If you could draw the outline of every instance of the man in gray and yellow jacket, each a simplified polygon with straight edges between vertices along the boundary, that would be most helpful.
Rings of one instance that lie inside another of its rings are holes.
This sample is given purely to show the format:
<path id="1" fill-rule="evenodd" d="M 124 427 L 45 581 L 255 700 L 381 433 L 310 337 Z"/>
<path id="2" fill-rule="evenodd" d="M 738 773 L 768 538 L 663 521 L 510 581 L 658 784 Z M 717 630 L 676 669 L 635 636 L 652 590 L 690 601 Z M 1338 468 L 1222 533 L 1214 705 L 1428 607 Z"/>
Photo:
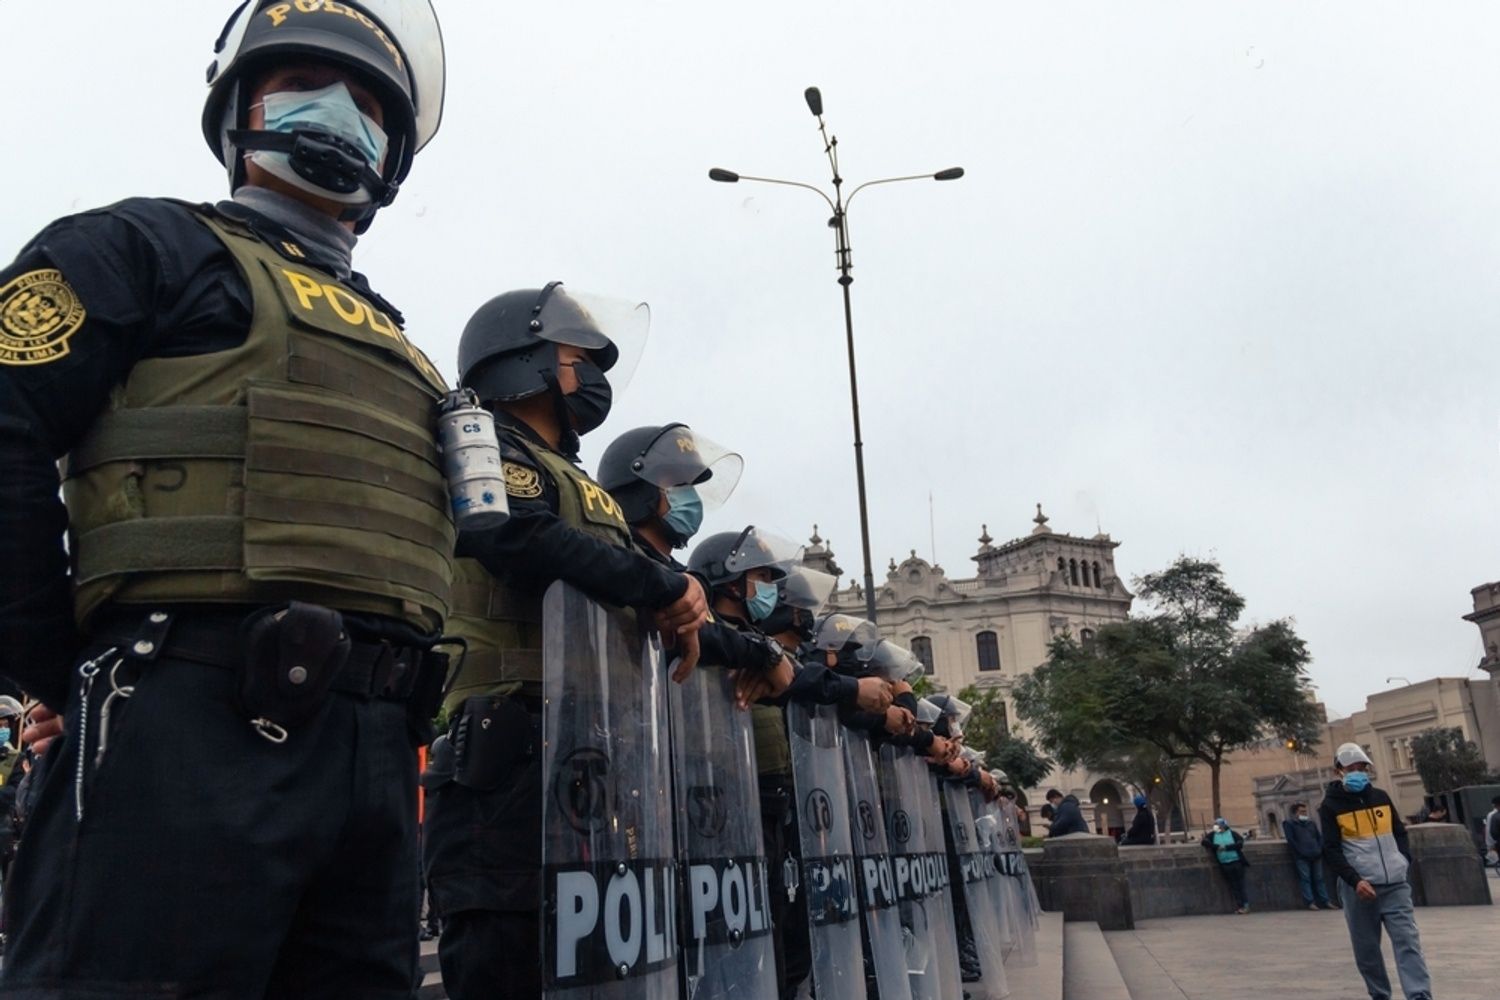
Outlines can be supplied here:
<path id="1" fill-rule="evenodd" d="M 1406 830 L 1389 795 L 1370 783 L 1370 758 L 1357 743 L 1345 743 L 1337 749 L 1334 763 L 1340 779 L 1330 783 L 1318 811 L 1324 839 L 1324 860 L 1340 879 L 1340 894 L 1357 965 L 1372 1000 L 1390 1000 L 1392 993 L 1381 948 L 1381 927 L 1389 933 L 1405 1000 L 1431 1000 L 1431 985 L 1414 917 L 1411 891 L 1407 878 L 1410 862 Z"/>

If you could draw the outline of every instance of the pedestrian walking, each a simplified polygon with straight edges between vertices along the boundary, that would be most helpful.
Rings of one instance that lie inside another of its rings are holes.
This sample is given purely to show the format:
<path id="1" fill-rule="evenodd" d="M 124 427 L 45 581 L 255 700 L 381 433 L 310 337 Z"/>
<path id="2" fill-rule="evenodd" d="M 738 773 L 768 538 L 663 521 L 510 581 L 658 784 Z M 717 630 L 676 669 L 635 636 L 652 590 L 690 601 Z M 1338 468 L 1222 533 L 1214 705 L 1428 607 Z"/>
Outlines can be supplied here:
<path id="1" fill-rule="evenodd" d="M 1319 814 L 1325 846 L 1324 859 L 1341 881 L 1339 889 L 1357 966 L 1372 1000 L 1390 1000 L 1392 992 L 1381 947 L 1382 927 L 1390 936 L 1398 974 L 1406 1000 L 1431 1000 L 1431 983 L 1413 913 L 1412 894 L 1407 879 L 1410 861 L 1407 833 L 1388 793 L 1371 785 L 1371 761 L 1359 744 L 1345 743 L 1336 750 L 1334 765 L 1340 778 L 1329 783 Z"/>
<path id="2" fill-rule="evenodd" d="M 1216 819 L 1213 828 L 1205 834 L 1199 843 L 1213 854 L 1221 874 L 1230 888 L 1237 914 L 1248 914 L 1250 907 L 1246 886 L 1246 873 L 1249 863 L 1243 852 L 1243 837 L 1237 832 L 1232 830 L 1226 820 L 1221 817 Z"/>
<path id="3" fill-rule="evenodd" d="M 1324 841 L 1318 826 L 1312 822 L 1308 805 L 1304 801 L 1293 804 L 1293 816 L 1282 823 L 1284 836 L 1292 852 L 1298 875 L 1300 889 L 1304 904 L 1308 910 L 1328 909 L 1332 908 L 1327 891 L 1322 860 Z"/>

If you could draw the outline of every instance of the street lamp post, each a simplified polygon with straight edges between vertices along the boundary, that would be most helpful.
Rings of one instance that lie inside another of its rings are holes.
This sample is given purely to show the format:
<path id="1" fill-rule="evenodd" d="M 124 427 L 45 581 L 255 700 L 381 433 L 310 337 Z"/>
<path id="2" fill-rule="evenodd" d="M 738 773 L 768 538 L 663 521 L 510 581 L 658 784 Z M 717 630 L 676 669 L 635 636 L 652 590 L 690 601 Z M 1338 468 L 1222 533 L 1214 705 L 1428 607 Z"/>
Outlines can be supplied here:
<path id="1" fill-rule="evenodd" d="M 816 119 L 831 169 L 834 194 L 831 198 L 820 188 L 804 183 L 773 178 L 744 175 L 721 168 L 711 168 L 709 178 L 720 183 L 736 183 L 742 180 L 803 188 L 815 192 L 826 202 L 833 213 L 827 225 L 835 232 L 838 283 L 842 289 L 849 377 L 862 552 L 864 563 L 864 589 L 867 618 L 874 623 L 876 614 L 858 389 L 850 287 L 852 283 L 852 253 L 849 236 L 847 208 L 859 191 L 873 185 L 923 179 L 946 181 L 961 178 L 965 172 L 961 166 L 930 173 L 884 178 L 865 182 L 855 187 L 846 199 L 842 192 L 843 179 L 839 169 L 837 136 L 829 136 L 824 119 L 821 94 L 817 87 L 808 87 L 804 96 L 809 109 Z"/>

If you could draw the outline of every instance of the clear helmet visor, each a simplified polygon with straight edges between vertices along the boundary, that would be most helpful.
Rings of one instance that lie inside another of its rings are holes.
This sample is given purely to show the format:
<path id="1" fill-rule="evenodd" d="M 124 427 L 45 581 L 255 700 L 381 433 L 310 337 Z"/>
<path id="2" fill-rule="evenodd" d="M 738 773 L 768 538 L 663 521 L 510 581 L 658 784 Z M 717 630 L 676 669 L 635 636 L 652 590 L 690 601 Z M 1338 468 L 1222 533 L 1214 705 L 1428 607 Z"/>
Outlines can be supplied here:
<path id="1" fill-rule="evenodd" d="M 741 534 L 724 562 L 727 574 L 733 578 L 755 569 L 768 568 L 774 569 L 773 578 L 778 580 L 784 578 L 793 566 L 800 564 L 804 547 L 783 537 L 749 525 Z"/>
<path id="2" fill-rule="evenodd" d="M 643 302 L 575 290 L 557 281 L 544 289 L 534 309 L 530 323 L 532 332 L 540 338 L 554 343 L 575 346 L 589 351 L 595 364 L 606 373 L 612 390 L 618 394 L 628 385 L 644 350 L 650 325 L 650 308 Z"/>
<path id="3" fill-rule="evenodd" d="M 945 715 L 951 719 L 950 725 L 960 730 L 966 723 L 972 711 L 972 706 L 958 697 L 951 695 L 942 695 L 935 699 L 935 702 Z"/>
<path id="4" fill-rule="evenodd" d="M 916 721 L 920 724 L 930 727 L 936 723 L 943 713 L 939 706 L 926 698 L 922 698 L 918 702 L 917 706 Z"/>
<path id="5" fill-rule="evenodd" d="M 996 768 L 989 771 L 991 778 L 998 784 L 1009 784 L 1009 779 L 1005 772 L 1000 769 Z"/>
<path id="6" fill-rule="evenodd" d="M 923 672 L 923 665 L 909 649 L 882 638 L 876 645 L 871 664 L 881 677 L 892 682 L 907 681 Z"/>
<path id="7" fill-rule="evenodd" d="M 871 622 L 865 619 L 845 614 L 832 614 L 824 617 L 817 625 L 813 639 L 814 646 L 821 650 L 837 652 L 852 644 L 856 645 L 855 655 L 858 660 L 868 663 L 875 656 L 880 637 L 877 627 Z"/>
<path id="8" fill-rule="evenodd" d="M 743 471 L 743 460 L 739 454 L 732 452 L 683 424 L 666 428 L 631 464 L 631 470 L 637 477 L 662 489 L 692 488 L 706 510 L 715 510 L 733 493 Z"/>
<path id="9" fill-rule="evenodd" d="M 781 585 L 780 602 L 816 614 L 824 607 L 836 584 L 836 578 L 831 575 L 799 564 L 791 567 Z"/>
<path id="10" fill-rule="evenodd" d="M 962 752 L 961 757 L 975 767 L 982 767 L 985 761 L 985 754 L 981 751 L 967 747 Z"/>

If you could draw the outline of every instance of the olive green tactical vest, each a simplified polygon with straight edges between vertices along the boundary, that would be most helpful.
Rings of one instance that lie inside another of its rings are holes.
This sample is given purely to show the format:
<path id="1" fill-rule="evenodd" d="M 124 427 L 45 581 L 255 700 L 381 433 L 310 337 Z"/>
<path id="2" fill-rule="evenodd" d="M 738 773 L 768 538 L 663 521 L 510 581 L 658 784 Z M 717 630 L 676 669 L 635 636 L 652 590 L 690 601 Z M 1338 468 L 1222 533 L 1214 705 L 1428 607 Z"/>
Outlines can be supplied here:
<path id="1" fill-rule="evenodd" d="M 401 619 L 427 631 L 440 628 L 448 606 L 455 534 L 435 437 L 436 403 L 446 389 L 442 377 L 388 315 L 350 287 L 280 254 L 233 220 L 195 213 L 227 246 L 252 294 L 253 318 L 244 344 L 211 354 L 142 360 L 113 394 L 108 407 L 67 459 L 64 496 L 69 510 L 77 618 L 81 624 L 106 603 L 272 603 L 295 599 Z"/>
<path id="2" fill-rule="evenodd" d="M 783 710 L 777 707 L 754 704 L 751 708 L 757 767 L 758 774 L 762 776 L 775 775 L 783 776 L 791 774 L 790 746 Z"/>
<path id="3" fill-rule="evenodd" d="M 452 713 L 468 697 L 480 695 L 540 694 L 543 677 L 542 650 L 542 593 L 529 593 L 497 580 L 476 560 L 461 557 L 457 561 L 451 614 L 446 625 L 446 633 L 464 638 L 468 644 L 462 667 L 444 703 Z M 634 547 L 622 510 L 610 494 L 560 454 L 530 443 L 527 449 L 557 488 L 559 518 L 570 526 L 620 547 Z"/>

